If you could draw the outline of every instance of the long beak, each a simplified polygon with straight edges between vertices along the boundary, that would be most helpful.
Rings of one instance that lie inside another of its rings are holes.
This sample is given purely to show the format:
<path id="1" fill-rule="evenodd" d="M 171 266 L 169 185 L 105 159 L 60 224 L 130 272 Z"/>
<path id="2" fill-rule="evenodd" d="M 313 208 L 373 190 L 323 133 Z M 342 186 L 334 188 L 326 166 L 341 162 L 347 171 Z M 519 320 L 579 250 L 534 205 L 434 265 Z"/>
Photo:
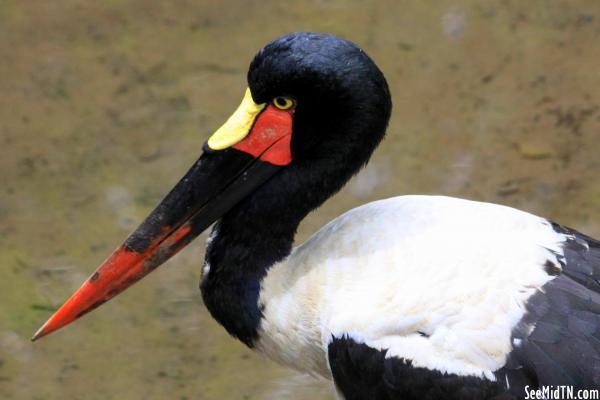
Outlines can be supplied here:
<path id="1" fill-rule="evenodd" d="M 248 89 L 242 104 L 227 122 L 209 139 L 200 158 L 140 226 L 112 254 L 32 337 L 34 341 L 72 322 L 120 293 L 162 264 L 182 249 L 242 199 L 250 194 L 283 167 L 292 161 L 289 147 L 293 112 L 287 112 L 287 117 L 269 105 L 254 103 Z"/>

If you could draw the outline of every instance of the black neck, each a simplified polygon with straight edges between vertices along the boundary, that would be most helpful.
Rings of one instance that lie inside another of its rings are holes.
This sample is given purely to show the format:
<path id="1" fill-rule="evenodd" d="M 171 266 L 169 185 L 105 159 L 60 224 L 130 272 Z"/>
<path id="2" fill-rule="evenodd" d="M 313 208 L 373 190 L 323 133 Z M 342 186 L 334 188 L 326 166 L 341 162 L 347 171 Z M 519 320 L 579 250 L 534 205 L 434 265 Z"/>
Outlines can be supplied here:
<path id="1" fill-rule="evenodd" d="M 312 210 L 320 205 L 335 192 L 340 189 L 354 171 L 345 163 L 336 163 L 327 159 L 323 162 L 299 163 L 282 170 L 224 215 L 213 228 L 212 238 L 206 252 L 205 260 L 210 270 L 203 278 L 201 285 L 204 302 L 214 318 L 230 332 L 251 348 L 256 338 L 262 315 L 261 307 L 259 303 L 260 285 L 270 266 L 290 255 L 296 230 L 301 220 Z"/>
<path id="2" fill-rule="evenodd" d="M 205 260 L 209 267 L 209 272 L 204 275 L 201 285 L 204 302 L 214 318 L 232 335 L 238 338 L 249 347 L 253 346 L 262 315 L 262 307 L 259 303 L 260 285 L 270 266 L 286 257 L 291 252 L 295 230 L 298 224 L 291 221 L 283 224 L 281 219 L 275 223 L 264 215 L 253 217 L 247 201 L 225 215 L 214 227 L 207 250 Z"/>
<path id="3" fill-rule="evenodd" d="M 259 302 L 260 286 L 270 267 L 290 254 L 296 230 L 302 219 L 312 210 L 319 206 L 342 187 L 367 159 L 372 149 L 362 147 L 368 156 L 358 157 L 349 162 L 348 148 L 335 150 L 323 147 L 329 156 L 297 163 L 280 171 L 223 216 L 213 228 L 212 238 L 206 252 L 205 261 L 209 267 L 209 272 L 202 278 L 201 287 L 204 302 L 214 318 L 225 327 L 227 331 L 250 347 L 255 342 L 262 315 L 262 306 Z"/>

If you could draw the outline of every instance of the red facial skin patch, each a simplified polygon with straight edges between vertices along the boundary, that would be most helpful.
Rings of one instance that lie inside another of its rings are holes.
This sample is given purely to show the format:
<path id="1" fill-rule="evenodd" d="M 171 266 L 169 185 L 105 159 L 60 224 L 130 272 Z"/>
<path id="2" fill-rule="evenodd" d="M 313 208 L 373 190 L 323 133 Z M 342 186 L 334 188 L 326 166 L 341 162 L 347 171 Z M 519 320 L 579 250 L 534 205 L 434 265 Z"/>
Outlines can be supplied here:
<path id="1" fill-rule="evenodd" d="M 231 147 L 249 154 L 271 164 L 282 166 L 290 164 L 292 160 L 291 149 L 291 140 L 294 109 L 283 110 L 279 109 L 270 103 L 258 116 L 248 135 L 243 140 Z"/>

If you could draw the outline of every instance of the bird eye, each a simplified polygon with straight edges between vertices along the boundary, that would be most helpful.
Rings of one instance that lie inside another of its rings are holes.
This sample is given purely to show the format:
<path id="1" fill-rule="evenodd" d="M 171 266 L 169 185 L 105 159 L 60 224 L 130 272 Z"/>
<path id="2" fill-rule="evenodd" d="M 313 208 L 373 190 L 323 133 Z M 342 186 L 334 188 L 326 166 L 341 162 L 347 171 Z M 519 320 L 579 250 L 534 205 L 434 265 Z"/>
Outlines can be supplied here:
<path id="1" fill-rule="evenodd" d="M 273 104 L 279 109 L 283 110 L 287 110 L 293 107 L 295 104 L 294 100 L 291 99 L 286 97 L 277 97 L 273 100 Z"/>

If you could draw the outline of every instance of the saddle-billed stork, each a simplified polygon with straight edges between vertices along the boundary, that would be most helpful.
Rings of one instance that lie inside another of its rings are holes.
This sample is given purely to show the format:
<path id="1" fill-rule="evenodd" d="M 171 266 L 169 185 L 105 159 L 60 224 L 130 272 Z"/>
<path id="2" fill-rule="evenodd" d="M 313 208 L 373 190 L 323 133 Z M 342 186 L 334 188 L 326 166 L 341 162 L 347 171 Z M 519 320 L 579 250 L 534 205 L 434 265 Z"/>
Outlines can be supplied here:
<path id="1" fill-rule="evenodd" d="M 239 108 L 208 140 L 199 159 L 152 213 L 40 329 L 32 339 L 49 334 L 109 300 L 166 261 L 214 223 L 207 247 L 200 286 L 205 304 L 214 318 L 243 343 L 292 368 L 333 379 L 338 392 L 346 399 L 447 399 L 522 398 L 525 389 L 548 385 L 571 385 L 575 388 L 600 388 L 600 242 L 576 231 L 522 211 L 499 205 L 438 196 L 401 196 L 360 206 L 333 220 L 303 244 L 293 248 L 294 235 L 301 220 L 340 189 L 367 161 L 385 134 L 392 103 L 384 75 L 366 53 L 351 42 L 327 34 L 295 33 L 280 37 L 263 48 L 249 65 L 248 88 Z"/>

